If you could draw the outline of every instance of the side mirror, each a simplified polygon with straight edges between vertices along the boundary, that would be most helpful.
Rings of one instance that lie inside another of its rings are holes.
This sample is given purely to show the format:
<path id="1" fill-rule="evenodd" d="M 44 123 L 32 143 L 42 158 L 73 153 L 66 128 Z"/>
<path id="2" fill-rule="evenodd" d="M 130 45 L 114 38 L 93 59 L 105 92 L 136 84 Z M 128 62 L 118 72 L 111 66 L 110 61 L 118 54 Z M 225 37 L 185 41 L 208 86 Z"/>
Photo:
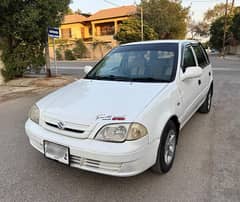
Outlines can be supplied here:
<path id="1" fill-rule="evenodd" d="M 202 68 L 198 67 L 194 67 L 196 66 L 192 67 L 187 67 L 184 73 L 182 73 L 181 78 L 182 81 L 189 79 L 197 78 L 201 76 L 202 74 L 202 70 L 203 72 Z"/>
<path id="2" fill-rule="evenodd" d="M 85 66 L 84 69 L 85 74 L 86 74 L 91 71 L 93 67 L 91 66 Z"/>

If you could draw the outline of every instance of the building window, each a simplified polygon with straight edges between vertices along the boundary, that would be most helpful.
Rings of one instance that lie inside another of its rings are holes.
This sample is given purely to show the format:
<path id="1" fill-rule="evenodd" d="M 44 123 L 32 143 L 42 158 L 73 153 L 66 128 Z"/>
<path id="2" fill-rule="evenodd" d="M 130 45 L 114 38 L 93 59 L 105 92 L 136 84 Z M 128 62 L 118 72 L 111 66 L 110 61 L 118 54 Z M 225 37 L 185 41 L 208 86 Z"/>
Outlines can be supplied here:
<path id="1" fill-rule="evenodd" d="M 85 30 L 82 26 L 81 31 L 81 37 L 84 38 L 85 38 Z"/>
<path id="2" fill-rule="evenodd" d="M 66 29 L 61 29 L 61 35 L 63 39 L 73 38 L 72 37 L 72 35 L 71 28 L 64 28 Z"/>
<path id="3" fill-rule="evenodd" d="M 88 26 L 89 35 L 92 35 L 92 26 L 90 26 L 89 28 Z"/>
<path id="4" fill-rule="evenodd" d="M 121 31 L 120 30 L 120 27 L 122 23 L 122 21 L 118 21 L 117 24 L 117 32 Z"/>
<path id="5" fill-rule="evenodd" d="M 114 22 L 110 23 L 106 23 L 98 24 L 97 27 L 98 25 L 100 29 L 98 30 L 101 32 L 97 32 L 97 35 L 101 36 L 106 35 L 113 35 L 115 33 L 114 26 Z"/>

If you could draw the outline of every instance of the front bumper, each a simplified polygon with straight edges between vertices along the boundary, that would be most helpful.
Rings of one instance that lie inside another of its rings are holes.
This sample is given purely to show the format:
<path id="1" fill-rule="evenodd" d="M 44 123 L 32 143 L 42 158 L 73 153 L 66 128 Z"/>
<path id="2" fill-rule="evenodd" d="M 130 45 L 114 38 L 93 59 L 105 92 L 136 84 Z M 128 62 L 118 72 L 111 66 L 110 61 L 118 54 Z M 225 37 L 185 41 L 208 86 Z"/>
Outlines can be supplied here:
<path id="1" fill-rule="evenodd" d="M 147 136 L 139 140 L 133 141 L 127 141 L 123 143 L 112 143 L 94 140 L 92 139 L 79 139 L 65 136 L 54 133 L 47 130 L 35 123 L 28 119 L 25 126 L 26 133 L 29 138 L 30 144 L 35 148 L 42 153 L 44 153 L 43 148 L 43 141 L 45 140 L 69 147 L 70 153 L 70 166 L 78 168 L 89 171 L 110 175 L 123 177 L 132 176 L 139 174 L 146 170 L 154 164 L 156 160 L 157 151 L 158 149 L 159 141 L 155 141 L 149 144 Z"/>

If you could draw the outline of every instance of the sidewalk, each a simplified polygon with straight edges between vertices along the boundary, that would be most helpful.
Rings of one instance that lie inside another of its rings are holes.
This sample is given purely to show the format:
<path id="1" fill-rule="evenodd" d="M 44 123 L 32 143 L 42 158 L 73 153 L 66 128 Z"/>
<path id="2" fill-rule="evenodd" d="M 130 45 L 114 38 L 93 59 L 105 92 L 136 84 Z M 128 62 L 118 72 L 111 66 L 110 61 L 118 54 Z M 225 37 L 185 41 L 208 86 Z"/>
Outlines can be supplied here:
<path id="1" fill-rule="evenodd" d="M 224 59 L 228 60 L 239 61 L 240 61 L 240 55 L 227 55 L 223 57 L 225 58 Z"/>
<path id="2" fill-rule="evenodd" d="M 71 76 L 60 76 L 62 77 L 42 78 L 23 78 L 12 80 L 8 82 L 3 85 L 0 85 L 0 103 L 9 100 L 28 95 L 35 93 L 39 93 L 51 91 L 57 88 L 59 88 L 68 84 L 76 80 L 76 78 Z"/>

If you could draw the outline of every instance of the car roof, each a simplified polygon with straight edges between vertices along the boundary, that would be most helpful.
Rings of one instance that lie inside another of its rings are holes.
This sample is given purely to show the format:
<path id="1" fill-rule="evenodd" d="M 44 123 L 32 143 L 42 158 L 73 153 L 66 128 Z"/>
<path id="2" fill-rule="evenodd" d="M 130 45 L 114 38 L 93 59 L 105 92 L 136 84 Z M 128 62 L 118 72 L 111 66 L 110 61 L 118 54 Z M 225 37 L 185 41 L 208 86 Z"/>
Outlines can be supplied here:
<path id="1" fill-rule="evenodd" d="M 158 44 L 171 43 L 186 44 L 199 43 L 198 41 L 192 40 L 151 40 L 147 41 L 144 41 L 134 42 L 120 45 L 123 46 L 139 45 L 150 44 Z"/>

